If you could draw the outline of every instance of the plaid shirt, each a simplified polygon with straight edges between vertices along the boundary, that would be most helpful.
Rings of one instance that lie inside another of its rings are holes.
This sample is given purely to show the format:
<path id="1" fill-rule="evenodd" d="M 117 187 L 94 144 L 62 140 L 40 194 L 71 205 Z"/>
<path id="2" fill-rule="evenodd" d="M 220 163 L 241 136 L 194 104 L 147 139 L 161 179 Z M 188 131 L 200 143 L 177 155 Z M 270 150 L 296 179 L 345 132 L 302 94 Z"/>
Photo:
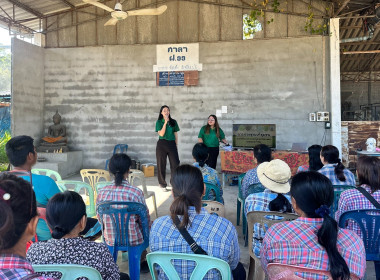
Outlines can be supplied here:
<path id="1" fill-rule="evenodd" d="M 188 210 L 190 224 L 187 229 L 189 233 L 197 243 L 201 247 L 211 256 L 225 260 L 230 265 L 231 269 L 235 269 L 240 259 L 240 252 L 236 230 L 232 223 L 226 219 L 213 214 L 209 214 L 203 207 L 198 215 L 194 207 L 190 206 Z M 150 249 L 152 252 L 157 251 L 163 251 L 193 254 L 188 244 L 179 232 L 169 216 L 164 216 L 155 220 L 152 226 L 150 234 Z M 179 274 L 179 279 L 189 279 L 195 263 L 186 261 L 175 260 L 174 264 Z M 210 270 L 203 279 L 220 279 L 219 273 L 214 270 Z M 158 267 L 159 279 L 167 279 L 162 270 Z"/>
<path id="2" fill-rule="evenodd" d="M 249 170 L 244 177 L 242 182 L 241 191 L 242 194 L 244 199 L 246 198 L 248 194 L 247 195 L 248 188 L 250 185 L 255 184 L 260 182 L 257 175 L 257 166 L 256 168 Z"/>
<path id="3" fill-rule="evenodd" d="M 310 171 L 309 170 L 309 165 L 301 165 L 303 166 L 299 166 L 297 170 L 297 173 L 302 172 Z"/>
<path id="4" fill-rule="evenodd" d="M 144 195 L 142 190 L 136 187 L 130 185 L 127 180 L 123 180 L 121 186 L 116 186 L 114 182 L 110 185 L 104 187 L 100 189 L 97 198 L 97 204 L 107 201 L 116 202 L 137 202 L 146 205 Z M 129 225 L 129 241 L 131 246 L 135 246 L 141 244 L 143 241 L 143 235 L 138 215 L 131 215 Z M 112 224 L 112 222 L 109 216 L 105 216 L 103 223 L 105 228 L 103 234 L 104 239 L 108 245 L 113 245 L 115 238 L 114 230 Z M 150 222 L 149 210 L 147 214 L 149 226 Z M 97 213 L 98 220 L 102 219 Z"/>
<path id="5" fill-rule="evenodd" d="M 346 185 L 355 186 L 356 184 L 355 177 L 353 173 L 349 170 L 346 167 L 343 171 L 344 175 L 345 175 L 346 181 L 340 181 L 337 177 L 334 170 L 337 164 L 328 164 L 324 166 L 323 166 L 318 172 L 324 175 L 329 178 L 332 183 L 332 185 Z"/>
<path id="6" fill-rule="evenodd" d="M 277 198 L 277 194 L 272 192 L 268 189 L 265 189 L 264 192 L 252 194 L 247 197 L 245 201 L 245 207 L 244 212 L 247 217 L 247 213 L 253 211 L 269 211 L 269 203 L 276 198 Z M 269 227 L 265 224 L 265 231 L 262 224 L 255 223 L 253 229 L 253 237 L 252 250 L 258 258 L 260 256 L 260 252 L 262 240 L 264 238 L 265 232 Z M 283 218 L 276 216 L 270 215 L 273 220 L 278 220 Z M 289 201 L 291 204 L 291 199 L 289 195 L 284 195 Z"/>
<path id="7" fill-rule="evenodd" d="M 339 221 L 341 215 L 345 212 L 353 210 L 366 209 L 375 209 L 375 207 L 362 193 L 355 189 L 351 189 L 345 191 L 341 193 L 338 205 L 338 209 L 335 215 L 336 221 L 340 222 Z M 358 234 L 361 237 L 363 237 L 360 228 L 357 223 L 350 220 L 346 224 L 346 228 L 351 230 Z M 380 202 L 380 191 L 377 191 L 371 194 L 371 188 L 367 185 L 361 185 L 364 189 L 374 197 L 376 201 Z"/>
<path id="8" fill-rule="evenodd" d="M 7 280 L 18 280 L 22 278 L 35 273 L 33 269 L 31 264 L 24 258 L 20 256 L 13 254 L 0 254 L 0 279 Z M 54 278 L 40 276 L 36 276 L 33 280 L 54 280 Z"/>
<path id="9" fill-rule="evenodd" d="M 200 169 L 201 173 L 202 172 L 204 183 L 209 183 L 219 187 L 220 191 L 220 195 L 223 205 L 224 203 L 223 194 L 223 190 L 220 183 L 217 172 L 216 170 L 210 167 L 206 164 L 205 163 L 203 167 L 200 167 L 198 162 L 196 162 L 192 165 Z M 209 196 L 209 200 L 215 200 L 215 195 L 214 191 L 210 191 Z"/>
<path id="10" fill-rule="evenodd" d="M 300 218 L 293 221 L 278 223 L 270 227 L 265 236 L 263 241 L 261 253 L 261 261 L 263 269 L 266 270 L 268 263 L 280 263 L 292 265 L 302 266 L 314 269 L 329 271 L 329 260 L 327 252 L 318 242 L 317 231 L 322 225 L 324 219 Z M 343 229 L 339 229 L 337 241 L 337 249 L 346 262 L 351 273 L 363 278 L 366 270 L 366 257 L 363 242 L 354 232 Z M 324 279 L 324 277 L 314 275 L 309 279 Z"/>

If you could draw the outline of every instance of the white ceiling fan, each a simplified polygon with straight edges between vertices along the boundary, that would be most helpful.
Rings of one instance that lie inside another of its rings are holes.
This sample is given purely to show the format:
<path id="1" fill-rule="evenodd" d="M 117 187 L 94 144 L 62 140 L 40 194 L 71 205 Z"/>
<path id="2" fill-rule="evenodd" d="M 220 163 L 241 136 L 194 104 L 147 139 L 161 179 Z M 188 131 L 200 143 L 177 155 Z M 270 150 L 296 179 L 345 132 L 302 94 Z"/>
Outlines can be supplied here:
<path id="1" fill-rule="evenodd" d="M 96 6 L 105 10 L 112 13 L 111 14 L 112 18 L 105 23 L 104 26 L 112 25 L 116 25 L 116 24 L 119 20 L 123 20 L 127 18 L 128 16 L 149 15 L 159 15 L 165 12 L 168 6 L 164 5 L 163 5 L 157 8 L 137 9 L 139 10 L 123 11 L 122 8 L 122 4 L 119 2 L 117 2 L 114 9 L 113 9 L 109 7 L 104 4 L 97 2 L 97 0 L 83 0 L 83 2 Z"/>

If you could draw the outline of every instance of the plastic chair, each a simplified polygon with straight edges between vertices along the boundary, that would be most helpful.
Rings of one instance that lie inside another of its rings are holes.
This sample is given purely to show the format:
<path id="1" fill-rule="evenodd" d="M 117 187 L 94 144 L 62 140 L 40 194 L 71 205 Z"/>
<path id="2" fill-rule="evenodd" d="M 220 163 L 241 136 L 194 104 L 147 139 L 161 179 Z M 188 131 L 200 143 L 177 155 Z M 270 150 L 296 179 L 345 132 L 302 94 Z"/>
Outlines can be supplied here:
<path id="1" fill-rule="evenodd" d="M 267 268 L 268 274 L 268 279 L 275 280 L 291 280 L 306 279 L 302 277 L 302 273 L 309 273 L 311 274 L 309 279 L 315 279 L 311 276 L 324 276 L 326 280 L 331 280 L 333 279 L 329 271 L 321 270 L 298 266 L 276 263 L 270 263 Z M 352 280 L 359 280 L 359 277 L 351 273 L 350 278 Z"/>
<path id="2" fill-rule="evenodd" d="M 59 188 L 64 189 L 72 189 L 76 192 L 80 194 L 81 190 L 83 189 L 87 192 L 89 199 L 87 204 L 85 200 L 86 206 L 86 212 L 88 217 L 92 217 L 96 216 L 95 196 L 93 188 L 88 184 L 84 182 L 79 181 L 63 180 L 62 181 L 58 181 L 56 182 Z M 72 187 L 67 187 L 71 185 Z"/>
<path id="3" fill-rule="evenodd" d="M 366 261 L 374 261 L 376 275 L 376 279 L 380 279 L 380 234 L 379 236 L 380 228 L 380 209 L 365 209 L 363 210 L 356 210 L 344 212 L 341 216 L 339 220 L 339 227 L 344 228 L 346 227 L 346 222 L 349 220 L 356 222 L 360 228 L 363 238 L 363 242 L 365 247 L 366 253 Z"/>
<path id="4" fill-rule="evenodd" d="M 35 272 L 60 272 L 62 275 L 61 280 L 71 280 L 76 279 L 80 277 L 86 277 L 87 279 L 96 280 L 102 280 L 101 273 L 100 275 L 99 271 L 94 268 L 82 265 L 72 264 L 51 264 L 47 265 L 32 265 L 33 268 Z"/>
<path id="5" fill-rule="evenodd" d="M 128 251 L 129 268 L 130 278 L 133 279 L 140 279 L 140 260 L 142 252 L 149 246 L 149 229 L 147 213 L 148 210 L 144 204 L 133 202 L 103 202 L 97 205 L 97 210 L 102 227 L 102 231 L 104 231 L 106 224 L 103 223 L 104 216 L 109 216 L 110 220 L 111 220 L 115 235 L 114 245 L 108 247 L 116 263 L 117 261 L 118 251 Z M 136 246 L 131 246 L 129 243 L 129 236 L 128 232 L 130 219 L 131 215 L 139 215 L 142 228 L 143 238 L 143 243 Z"/>
<path id="6" fill-rule="evenodd" d="M 120 153 L 127 153 L 128 147 L 128 145 L 126 144 L 118 144 L 116 145 L 115 146 L 113 152 L 113 154 Z"/>
<path id="7" fill-rule="evenodd" d="M 144 194 L 144 198 L 147 199 L 150 197 L 152 197 L 153 203 L 154 205 L 156 218 L 158 218 L 158 214 L 157 207 L 155 192 L 153 191 L 148 191 L 146 185 L 145 176 L 143 172 L 139 170 L 135 169 L 130 169 L 128 180 L 131 185 L 133 185 L 135 179 L 139 179 L 141 183 L 143 192 Z"/>
<path id="8" fill-rule="evenodd" d="M 103 182 L 99 182 L 95 184 L 95 189 L 97 194 L 98 193 L 100 189 L 108 185 L 110 185 L 114 182 L 110 181 L 101 181 Z"/>
<path id="9" fill-rule="evenodd" d="M 338 208 L 338 205 L 341 193 L 349 189 L 352 189 L 356 187 L 350 186 L 344 186 L 344 188 L 340 190 L 335 189 L 336 186 L 334 186 L 334 196 L 334 200 L 332 206 L 330 208 L 330 216 L 334 218 L 335 220 L 335 214 Z"/>
<path id="10" fill-rule="evenodd" d="M 296 219 L 300 216 L 290 213 L 285 213 L 270 211 L 252 211 L 247 213 L 248 231 L 248 247 L 250 258 L 250 263 L 248 276 L 248 280 L 253 280 L 251 279 L 260 280 L 265 280 L 265 274 L 261 266 L 260 259 L 256 256 L 252 250 L 253 240 L 252 242 L 253 236 L 253 230 L 254 224 L 259 223 L 264 225 L 265 223 L 269 229 L 272 225 L 280 222 L 289 221 Z M 269 217 L 275 215 L 283 218 L 275 220 Z M 263 226 L 264 230 L 267 229 Z"/>
<path id="11" fill-rule="evenodd" d="M 213 214 L 217 214 L 218 216 L 225 217 L 225 208 L 223 204 L 219 202 L 215 201 L 206 200 L 202 200 L 202 207 L 205 208 L 208 213 Z"/>
<path id="12" fill-rule="evenodd" d="M 106 181 L 111 181 L 111 178 L 109 173 L 107 170 L 99 169 L 81 169 L 80 172 L 83 182 L 86 182 L 86 178 L 88 180 L 89 184 L 93 189 L 93 190 L 95 193 L 96 194 L 95 184 L 99 182 L 102 178 L 103 179 Z"/>
<path id="13" fill-rule="evenodd" d="M 220 188 L 217 186 L 213 184 L 208 183 L 204 183 L 206 187 L 205 195 L 203 196 L 202 200 L 210 200 L 209 197 L 210 191 L 213 190 L 215 194 L 215 201 L 222 203 L 221 197 L 220 194 Z"/>
<path id="14" fill-rule="evenodd" d="M 44 175 L 49 177 L 53 179 L 55 181 L 61 181 L 62 179 L 60 174 L 56 171 L 48 169 L 33 169 L 30 171 L 34 174 L 40 175 Z"/>
<path id="15" fill-rule="evenodd" d="M 239 225 L 240 223 L 240 215 L 245 216 L 242 213 L 243 210 L 244 212 L 244 206 L 242 209 L 242 203 L 243 205 L 244 201 L 242 197 L 241 191 L 242 181 L 246 173 L 242 173 L 244 174 L 240 174 L 238 178 L 238 185 L 239 191 L 238 189 L 237 206 L 237 220 L 236 224 Z"/>
<path id="16" fill-rule="evenodd" d="M 337 191 L 342 191 L 350 189 L 355 188 L 355 186 L 349 185 L 333 185 L 334 191 L 336 190 Z"/>
<path id="17" fill-rule="evenodd" d="M 173 260 L 195 261 L 195 267 L 190 277 L 190 280 L 196 280 L 203 279 L 207 272 L 211 269 L 216 269 L 219 271 L 222 278 L 228 280 L 232 279 L 231 275 L 231 271 L 228 263 L 221 259 L 205 255 L 164 252 L 152 252 L 147 255 L 147 260 L 149 267 L 152 279 L 155 280 L 156 278 L 154 268 L 154 264 L 158 264 L 162 269 L 170 280 L 181 280 L 173 264 Z"/>

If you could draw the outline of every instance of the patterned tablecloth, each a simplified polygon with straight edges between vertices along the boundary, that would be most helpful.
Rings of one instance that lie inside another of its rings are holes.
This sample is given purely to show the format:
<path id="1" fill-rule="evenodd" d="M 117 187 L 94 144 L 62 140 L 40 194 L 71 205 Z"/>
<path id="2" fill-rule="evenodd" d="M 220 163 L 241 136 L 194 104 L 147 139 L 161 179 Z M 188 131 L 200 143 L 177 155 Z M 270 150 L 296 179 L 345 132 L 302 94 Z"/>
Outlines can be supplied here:
<path id="1" fill-rule="evenodd" d="M 256 166 L 253 159 L 253 151 L 220 151 L 221 161 L 221 166 L 222 172 L 229 173 L 244 173 Z M 309 158 L 307 153 L 301 153 L 290 151 L 279 151 L 281 150 L 272 152 L 272 157 L 275 159 L 280 159 L 286 162 L 289 166 L 291 168 L 292 176 L 296 174 L 298 167 L 302 165 L 308 165 Z"/>

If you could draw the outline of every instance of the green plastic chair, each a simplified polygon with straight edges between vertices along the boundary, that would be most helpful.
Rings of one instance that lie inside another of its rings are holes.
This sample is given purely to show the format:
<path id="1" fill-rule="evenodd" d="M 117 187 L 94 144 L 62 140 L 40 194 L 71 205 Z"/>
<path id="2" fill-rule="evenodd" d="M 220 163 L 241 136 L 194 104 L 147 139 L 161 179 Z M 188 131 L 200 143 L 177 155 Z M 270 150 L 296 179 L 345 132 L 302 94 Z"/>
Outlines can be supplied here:
<path id="1" fill-rule="evenodd" d="M 210 200 L 209 197 L 210 191 L 213 190 L 215 194 L 215 201 L 222 203 L 221 197 L 220 194 L 220 188 L 217 186 L 213 184 L 207 183 L 205 183 L 206 189 L 205 194 L 202 199 L 203 200 Z"/>
<path id="2" fill-rule="evenodd" d="M 96 183 L 95 186 L 96 193 L 98 193 L 100 189 L 108 185 L 111 185 L 112 183 L 112 181 L 103 181 Z"/>
<path id="3" fill-rule="evenodd" d="M 242 204 L 244 203 L 244 199 L 242 197 L 241 189 L 243 177 L 247 174 L 245 173 L 241 174 L 240 174 L 238 178 L 238 189 L 237 206 L 237 225 L 241 224 L 240 223 L 240 217 L 243 210 L 244 212 L 244 206 L 242 210 Z M 243 213 L 242 216 L 244 216 Z"/>
<path id="4" fill-rule="evenodd" d="M 195 261 L 195 267 L 190 277 L 190 280 L 196 280 L 203 279 L 207 272 L 211 269 L 217 269 L 220 273 L 223 280 L 228 280 L 232 279 L 231 275 L 231 271 L 228 263 L 221 259 L 205 255 L 193 254 L 178 253 L 164 252 L 154 252 L 147 255 L 147 260 L 151 275 L 153 280 L 157 279 L 155 273 L 154 264 L 158 264 L 162 269 L 170 280 L 180 280 L 180 278 L 175 268 L 174 268 L 172 260 L 180 260 Z"/>
<path id="5" fill-rule="evenodd" d="M 332 205 L 330 209 L 330 216 L 334 218 L 335 220 L 335 214 L 338 208 L 338 204 L 340 197 L 341 193 L 342 193 L 347 190 L 356 188 L 354 186 L 344 185 L 334 185 L 334 200 Z"/>
<path id="6" fill-rule="evenodd" d="M 62 179 L 60 174 L 56 171 L 48 169 L 33 169 L 30 171 L 34 174 L 41 175 L 45 175 L 51 178 L 55 181 L 61 181 Z"/>
<path id="7" fill-rule="evenodd" d="M 89 204 L 86 204 L 86 212 L 88 217 L 92 217 L 96 216 L 96 208 L 95 201 L 94 192 L 92 188 L 89 184 L 80 181 L 62 180 L 63 181 L 58 181 L 56 182 L 59 188 L 67 190 L 68 189 L 74 189 L 72 190 L 78 193 L 83 189 L 85 189 L 89 197 Z M 72 187 L 69 186 L 71 185 Z"/>
<path id="8" fill-rule="evenodd" d="M 49 264 L 47 265 L 32 265 L 35 272 L 58 272 L 62 273 L 62 277 L 59 279 L 64 280 L 71 280 L 76 279 L 81 277 L 85 277 L 92 280 L 102 280 L 101 273 L 100 275 L 99 271 L 91 267 L 86 266 L 82 265 L 72 264 Z"/>

